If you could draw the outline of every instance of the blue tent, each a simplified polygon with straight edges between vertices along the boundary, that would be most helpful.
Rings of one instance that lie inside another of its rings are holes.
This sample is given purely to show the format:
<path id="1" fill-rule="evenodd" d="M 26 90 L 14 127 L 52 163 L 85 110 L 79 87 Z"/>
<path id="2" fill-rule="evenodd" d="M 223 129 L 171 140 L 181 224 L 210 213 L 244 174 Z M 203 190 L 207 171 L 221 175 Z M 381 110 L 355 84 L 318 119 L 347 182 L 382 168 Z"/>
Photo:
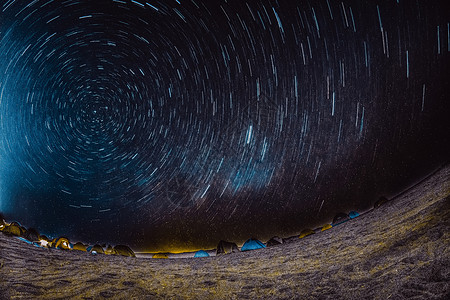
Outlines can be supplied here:
<path id="1" fill-rule="evenodd" d="M 241 249 L 241 251 L 255 250 L 256 249 L 265 248 L 266 246 L 260 241 L 256 239 L 248 239 L 244 244 Z"/>
<path id="2" fill-rule="evenodd" d="M 200 250 L 196 252 L 194 256 L 195 258 L 202 257 L 208 257 L 210 256 L 207 252 L 203 250 Z"/>
<path id="3" fill-rule="evenodd" d="M 355 218 L 359 216 L 359 213 L 355 211 L 351 211 L 349 214 L 350 219 L 351 219 Z"/>

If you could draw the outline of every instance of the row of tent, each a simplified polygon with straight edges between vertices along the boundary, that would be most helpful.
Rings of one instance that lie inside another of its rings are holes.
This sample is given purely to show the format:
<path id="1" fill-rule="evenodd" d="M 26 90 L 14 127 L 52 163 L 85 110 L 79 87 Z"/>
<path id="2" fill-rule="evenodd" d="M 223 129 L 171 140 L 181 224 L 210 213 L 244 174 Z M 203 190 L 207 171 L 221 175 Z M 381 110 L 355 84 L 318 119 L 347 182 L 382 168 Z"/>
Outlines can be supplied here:
<path id="1" fill-rule="evenodd" d="M 257 249 L 266 248 L 266 245 L 257 239 L 251 238 L 246 241 L 240 249 L 238 247 L 235 243 L 231 242 L 224 241 L 220 241 L 218 245 L 215 253 L 216 255 L 227 254 L 238 252 L 248 251 Z M 212 255 L 208 251 L 202 250 L 198 250 L 200 251 L 195 252 L 193 256 L 195 258 L 209 257 Z M 166 253 L 155 253 L 151 258 L 167 259 L 172 254 Z"/>
<path id="2" fill-rule="evenodd" d="M 216 255 L 233 253 L 235 252 L 253 250 L 278 245 L 284 243 L 285 240 L 279 237 L 275 236 L 268 240 L 266 244 L 265 244 L 258 240 L 253 238 L 246 241 L 240 250 L 235 243 L 220 241 L 217 247 L 216 251 Z M 326 224 L 321 227 L 314 229 L 305 229 L 299 234 L 298 238 L 304 238 L 315 233 L 327 230 L 351 220 L 360 216 L 359 212 L 351 211 L 347 214 L 342 212 L 335 215 L 331 224 Z M 375 209 L 379 208 L 391 200 L 383 196 L 382 195 L 375 203 L 373 207 Z M 205 257 L 203 256 L 193 256 L 196 257 Z"/>
<path id="3" fill-rule="evenodd" d="M 80 242 L 73 244 L 66 238 L 62 237 L 55 239 L 49 239 L 45 236 L 40 234 L 34 229 L 27 229 L 15 221 L 9 224 L 5 222 L 2 215 L 0 213 L 0 231 L 6 234 L 16 236 L 29 243 L 37 245 L 41 247 L 68 250 L 75 250 L 89 252 L 93 254 L 122 255 L 122 256 L 135 257 L 135 253 L 127 246 L 123 245 L 109 246 L 101 246 L 97 244 L 92 246 L 87 246 Z M 266 244 L 255 238 L 248 239 L 240 249 L 235 243 L 221 240 L 216 249 L 215 254 L 218 255 L 255 250 L 282 244 L 286 241 L 282 238 L 275 236 L 268 240 Z M 357 211 L 352 211 L 348 213 L 338 213 L 333 219 L 332 224 L 326 224 L 321 227 L 314 229 L 305 229 L 299 234 L 298 238 L 304 238 L 317 232 L 324 231 L 344 223 L 361 215 Z M 194 253 L 193 257 L 197 258 L 208 257 L 212 255 L 211 251 L 200 250 Z M 389 201 L 386 197 L 380 197 L 378 201 L 373 205 L 375 210 Z M 166 259 L 170 257 L 168 253 L 154 253 L 152 258 Z"/>
<path id="4" fill-rule="evenodd" d="M 44 235 L 40 235 L 37 230 L 32 228 L 28 229 L 16 222 L 8 223 L 2 218 L 4 217 L 0 215 L 0 231 L 5 234 L 10 236 L 14 236 L 27 243 L 44 248 L 66 250 L 73 250 L 87 252 L 94 254 L 119 255 L 130 257 L 135 257 L 134 251 L 126 245 L 118 245 L 114 246 L 108 245 L 101 246 L 97 244 L 92 246 L 86 245 L 80 242 L 73 244 L 65 237 L 50 239 Z"/>
<path id="5" fill-rule="evenodd" d="M 265 244 L 259 240 L 255 238 L 248 239 L 243 245 L 240 250 L 236 243 L 225 241 L 221 241 L 219 242 L 215 252 L 216 255 L 228 254 L 253 250 L 260 249 L 277 245 L 282 244 L 286 241 L 284 239 L 276 236 L 268 240 Z M 327 224 L 314 230 L 310 229 L 305 229 L 299 234 L 298 238 L 304 238 L 317 232 L 324 231 L 344 223 L 361 215 L 357 211 L 352 211 L 347 214 L 345 213 L 338 213 L 334 218 L 332 224 Z M 200 250 L 195 252 L 193 257 L 196 258 L 207 257 L 212 256 L 206 250 Z M 169 258 L 169 254 L 165 253 L 157 253 L 152 256 L 152 258 Z"/>

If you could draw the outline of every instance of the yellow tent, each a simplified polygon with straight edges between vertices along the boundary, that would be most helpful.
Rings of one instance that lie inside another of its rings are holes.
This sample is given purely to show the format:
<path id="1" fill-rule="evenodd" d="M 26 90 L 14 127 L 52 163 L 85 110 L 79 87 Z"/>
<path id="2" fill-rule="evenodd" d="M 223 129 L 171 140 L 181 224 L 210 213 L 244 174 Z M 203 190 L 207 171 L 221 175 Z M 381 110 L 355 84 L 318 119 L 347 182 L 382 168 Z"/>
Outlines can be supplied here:
<path id="1" fill-rule="evenodd" d="M 72 249 L 74 250 L 81 251 L 87 252 L 86 247 L 87 249 L 86 245 L 82 244 L 84 243 L 78 242 L 75 244 L 74 245 Z"/>
<path id="2" fill-rule="evenodd" d="M 116 255 L 118 254 L 114 248 L 110 245 L 109 244 L 105 250 L 105 254 L 108 255 Z"/>
<path id="3" fill-rule="evenodd" d="M 324 231 L 332 228 L 333 227 L 329 224 L 327 224 L 323 226 L 321 230 L 322 231 Z"/>
<path id="4" fill-rule="evenodd" d="M 14 222 L 13 222 L 10 224 L 5 226 L 2 231 L 6 234 L 8 235 L 21 236 L 23 233 L 23 231 L 21 227 L 18 223 Z"/>
<path id="5" fill-rule="evenodd" d="M 54 241 L 52 245 L 56 248 L 64 250 L 71 250 L 70 243 L 68 239 L 64 237 L 61 237 L 55 240 Z"/>
<path id="6" fill-rule="evenodd" d="M 96 254 L 105 254 L 104 249 L 99 245 L 97 244 L 93 246 L 90 250 L 91 253 Z"/>
<path id="7" fill-rule="evenodd" d="M 303 238 L 307 236 L 311 235 L 315 233 L 313 230 L 309 229 L 306 229 L 304 230 L 300 233 L 299 238 Z"/>

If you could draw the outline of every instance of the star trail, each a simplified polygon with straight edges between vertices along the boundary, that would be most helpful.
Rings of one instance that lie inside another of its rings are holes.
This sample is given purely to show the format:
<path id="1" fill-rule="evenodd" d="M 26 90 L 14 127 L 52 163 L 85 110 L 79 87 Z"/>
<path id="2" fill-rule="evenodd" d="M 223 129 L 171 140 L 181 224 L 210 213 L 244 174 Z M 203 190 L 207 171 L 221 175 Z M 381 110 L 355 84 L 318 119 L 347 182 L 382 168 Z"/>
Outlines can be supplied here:
<path id="1" fill-rule="evenodd" d="M 221 239 L 242 241 L 250 237 L 267 238 L 295 233 L 306 226 L 311 227 L 346 209 L 367 209 L 381 195 L 393 195 L 449 159 L 449 97 L 450 17 L 445 1 L 263 1 L 171 1 L 117 0 L 103 1 L 7 0 L 0 7 L 0 209 L 5 215 L 23 222 L 49 235 L 65 235 L 91 242 L 126 243 L 141 250 L 195 249 L 214 246 Z"/>

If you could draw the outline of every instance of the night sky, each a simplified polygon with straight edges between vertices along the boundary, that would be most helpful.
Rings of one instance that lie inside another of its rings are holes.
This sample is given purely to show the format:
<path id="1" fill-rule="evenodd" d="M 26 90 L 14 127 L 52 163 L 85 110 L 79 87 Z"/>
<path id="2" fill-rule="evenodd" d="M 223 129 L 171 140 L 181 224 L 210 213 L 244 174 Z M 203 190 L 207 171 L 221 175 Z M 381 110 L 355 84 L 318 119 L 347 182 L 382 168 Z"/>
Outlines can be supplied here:
<path id="1" fill-rule="evenodd" d="M 221 239 L 241 243 L 252 236 L 264 240 L 274 235 L 288 236 L 322 224 L 341 211 L 369 209 L 380 195 L 391 197 L 449 160 L 450 146 L 450 10 L 446 1 L 343 1 L 325 0 L 321 1 L 117 0 L 101 1 L 1 0 L 0 25 L 0 210 L 9 221 L 16 220 L 52 237 L 67 236 L 74 242 L 126 244 L 139 251 L 173 251 L 214 248 Z"/>

